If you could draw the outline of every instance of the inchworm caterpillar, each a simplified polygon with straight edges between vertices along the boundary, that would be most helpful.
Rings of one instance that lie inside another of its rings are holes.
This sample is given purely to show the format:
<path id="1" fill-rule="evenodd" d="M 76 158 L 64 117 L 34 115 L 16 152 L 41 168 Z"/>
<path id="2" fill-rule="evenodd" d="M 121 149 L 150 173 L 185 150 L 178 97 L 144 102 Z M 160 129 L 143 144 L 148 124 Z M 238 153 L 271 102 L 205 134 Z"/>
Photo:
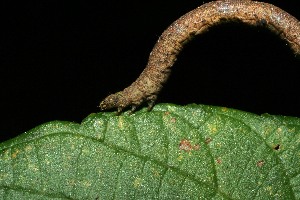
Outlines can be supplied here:
<path id="1" fill-rule="evenodd" d="M 161 89 L 164 82 L 168 79 L 171 68 L 175 61 L 177 56 L 183 48 L 184 44 L 193 38 L 193 36 L 203 33 L 210 27 L 217 24 L 228 21 L 237 20 L 250 25 L 262 25 L 270 29 L 279 35 L 288 42 L 295 54 L 300 54 L 300 23 L 297 19 L 281 9 L 277 7 L 267 3 L 248 0 L 221 0 L 204 4 L 184 15 L 170 25 L 161 35 L 150 54 L 147 66 L 137 79 L 136 81 L 122 91 L 110 95 L 103 100 L 100 104 L 101 110 L 117 108 L 119 114 L 125 107 L 132 106 L 132 112 L 141 104 L 146 101 L 150 110 L 153 106 L 158 94 Z"/>

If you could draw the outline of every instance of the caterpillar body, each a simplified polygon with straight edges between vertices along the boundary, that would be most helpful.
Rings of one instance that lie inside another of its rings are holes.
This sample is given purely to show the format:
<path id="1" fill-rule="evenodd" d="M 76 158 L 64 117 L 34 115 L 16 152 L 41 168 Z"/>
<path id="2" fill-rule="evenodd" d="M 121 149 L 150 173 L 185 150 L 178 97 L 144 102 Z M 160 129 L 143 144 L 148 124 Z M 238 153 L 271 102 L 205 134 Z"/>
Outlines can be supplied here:
<path id="1" fill-rule="evenodd" d="M 116 108 L 119 114 L 125 108 L 131 105 L 131 112 L 144 102 L 147 102 L 149 111 L 153 107 L 158 95 L 164 84 L 168 78 L 177 56 L 183 48 L 186 43 L 191 40 L 194 36 L 207 31 L 209 27 L 228 21 L 237 20 L 250 25 L 263 25 L 281 36 L 280 37 L 287 41 L 295 54 L 300 54 L 300 23 L 297 19 L 281 9 L 271 4 L 248 0 L 224 0 L 220 1 L 214 1 L 203 5 L 187 13 L 174 22 L 162 33 L 150 54 L 147 65 L 136 81 L 122 91 L 110 95 L 103 100 L 100 104 L 101 110 Z"/>

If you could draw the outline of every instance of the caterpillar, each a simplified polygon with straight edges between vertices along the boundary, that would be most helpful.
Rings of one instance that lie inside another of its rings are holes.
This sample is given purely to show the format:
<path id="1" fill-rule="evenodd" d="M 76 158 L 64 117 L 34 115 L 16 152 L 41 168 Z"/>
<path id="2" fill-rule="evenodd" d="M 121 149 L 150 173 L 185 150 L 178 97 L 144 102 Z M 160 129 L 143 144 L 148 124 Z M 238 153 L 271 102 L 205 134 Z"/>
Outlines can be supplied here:
<path id="1" fill-rule="evenodd" d="M 282 39 L 286 40 L 295 54 L 300 56 L 300 23 L 297 19 L 281 9 L 271 4 L 248 0 L 219 0 L 204 4 L 182 16 L 174 22 L 162 33 L 150 54 L 147 65 L 136 81 L 122 91 L 110 95 L 101 102 L 99 107 L 102 110 L 117 108 L 117 113 L 121 113 L 124 108 L 131 106 L 132 113 L 140 105 L 144 102 L 148 102 L 148 110 L 152 109 L 159 93 L 170 74 L 172 65 L 175 63 L 177 56 L 183 48 L 185 44 L 191 40 L 195 36 L 207 31 L 209 27 L 225 22 L 229 22 L 235 20 L 254 26 L 263 25 L 279 35 Z"/>

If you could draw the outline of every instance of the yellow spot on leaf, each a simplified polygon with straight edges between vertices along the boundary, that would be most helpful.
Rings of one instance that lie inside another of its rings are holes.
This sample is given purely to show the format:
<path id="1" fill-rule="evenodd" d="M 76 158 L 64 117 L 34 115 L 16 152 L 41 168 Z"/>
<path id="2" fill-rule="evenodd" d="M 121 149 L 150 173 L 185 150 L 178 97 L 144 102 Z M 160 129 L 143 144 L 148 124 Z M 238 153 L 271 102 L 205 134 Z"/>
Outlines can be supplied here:
<path id="1" fill-rule="evenodd" d="M 152 172 L 155 177 L 159 177 L 160 175 L 158 171 L 156 169 L 152 168 Z"/>
<path id="2" fill-rule="evenodd" d="M 228 108 L 226 107 L 222 107 L 222 109 L 220 109 L 224 112 L 227 112 Z"/>
<path id="3" fill-rule="evenodd" d="M 73 186 L 77 183 L 76 182 L 74 179 L 70 179 L 68 182 L 68 185 Z"/>
<path id="4" fill-rule="evenodd" d="M 178 161 L 182 161 L 183 157 L 183 155 L 179 155 L 179 157 L 177 159 Z"/>
<path id="5" fill-rule="evenodd" d="M 260 185 L 263 183 L 259 181 L 257 184 Z"/>
<path id="6" fill-rule="evenodd" d="M 89 181 L 85 180 L 84 182 L 83 180 L 83 185 L 86 187 L 90 187 L 91 185 L 91 183 Z"/>
<path id="7" fill-rule="evenodd" d="M 8 150 L 4 150 L 2 154 L 2 158 L 0 159 L 5 160 L 11 159 L 10 158 L 9 159 L 10 155 Z"/>
<path id="8" fill-rule="evenodd" d="M 141 186 L 142 180 L 141 178 L 137 178 L 135 179 L 133 184 L 135 188 L 137 188 Z"/>
<path id="9" fill-rule="evenodd" d="M 288 132 L 294 133 L 295 131 L 295 127 L 291 129 L 288 129 Z"/>
<path id="10" fill-rule="evenodd" d="M 269 194 L 272 195 L 273 193 L 272 188 L 273 187 L 269 186 L 265 188 L 267 189 L 265 190 L 269 191 Z"/>
<path id="11" fill-rule="evenodd" d="M 121 129 L 123 129 L 124 125 L 124 121 L 122 116 L 120 116 L 118 122 L 118 127 Z"/>
<path id="12" fill-rule="evenodd" d="M 13 159 L 16 158 L 20 151 L 18 150 L 20 149 L 16 149 L 16 150 L 13 154 L 12 152 L 12 157 Z"/>
<path id="13" fill-rule="evenodd" d="M 27 152 L 32 150 L 32 146 L 28 145 L 25 147 L 25 151 L 27 151 Z"/>
<path id="14" fill-rule="evenodd" d="M 45 160 L 46 165 L 49 165 L 50 163 L 50 161 L 49 160 Z"/>
<path id="15" fill-rule="evenodd" d="M 9 174 L 5 173 L 0 173 L 0 181 L 5 180 L 9 177 Z"/>
<path id="16" fill-rule="evenodd" d="M 277 131 L 279 133 L 283 132 L 282 131 L 282 128 L 278 128 Z"/>
<path id="17" fill-rule="evenodd" d="M 39 170 L 36 165 L 32 164 L 29 164 L 28 167 L 29 169 L 35 172 L 37 172 Z"/>
<path id="18" fill-rule="evenodd" d="M 217 132 L 217 128 L 216 125 L 212 124 L 209 124 L 208 127 L 211 133 L 216 133 Z"/>
<path id="19" fill-rule="evenodd" d="M 90 153 L 89 149 L 85 148 L 82 149 L 82 154 L 87 155 L 91 154 Z"/>
<path id="20" fill-rule="evenodd" d="M 263 132 L 265 136 L 268 136 L 271 132 L 272 134 L 273 129 L 274 130 L 272 126 L 266 126 L 265 128 L 264 126 Z"/>

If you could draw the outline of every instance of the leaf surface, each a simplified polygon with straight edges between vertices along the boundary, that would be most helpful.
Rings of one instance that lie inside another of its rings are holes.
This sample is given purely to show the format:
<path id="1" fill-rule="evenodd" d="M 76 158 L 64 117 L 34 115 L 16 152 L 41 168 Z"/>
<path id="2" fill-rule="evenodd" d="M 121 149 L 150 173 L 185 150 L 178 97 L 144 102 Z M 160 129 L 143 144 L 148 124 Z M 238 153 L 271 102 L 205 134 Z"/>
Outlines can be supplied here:
<path id="1" fill-rule="evenodd" d="M 103 113 L 91 114 L 80 124 L 68 122 L 54 121 L 39 126 L 13 139 L 0 144 L 0 199 L 202 199 L 300 199 L 300 119 L 291 117 L 264 115 L 260 116 L 232 109 L 199 105 L 178 106 L 169 104 L 156 105 L 150 113 L 143 109 L 131 115 L 127 113 L 117 116 L 113 113 Z"/>

